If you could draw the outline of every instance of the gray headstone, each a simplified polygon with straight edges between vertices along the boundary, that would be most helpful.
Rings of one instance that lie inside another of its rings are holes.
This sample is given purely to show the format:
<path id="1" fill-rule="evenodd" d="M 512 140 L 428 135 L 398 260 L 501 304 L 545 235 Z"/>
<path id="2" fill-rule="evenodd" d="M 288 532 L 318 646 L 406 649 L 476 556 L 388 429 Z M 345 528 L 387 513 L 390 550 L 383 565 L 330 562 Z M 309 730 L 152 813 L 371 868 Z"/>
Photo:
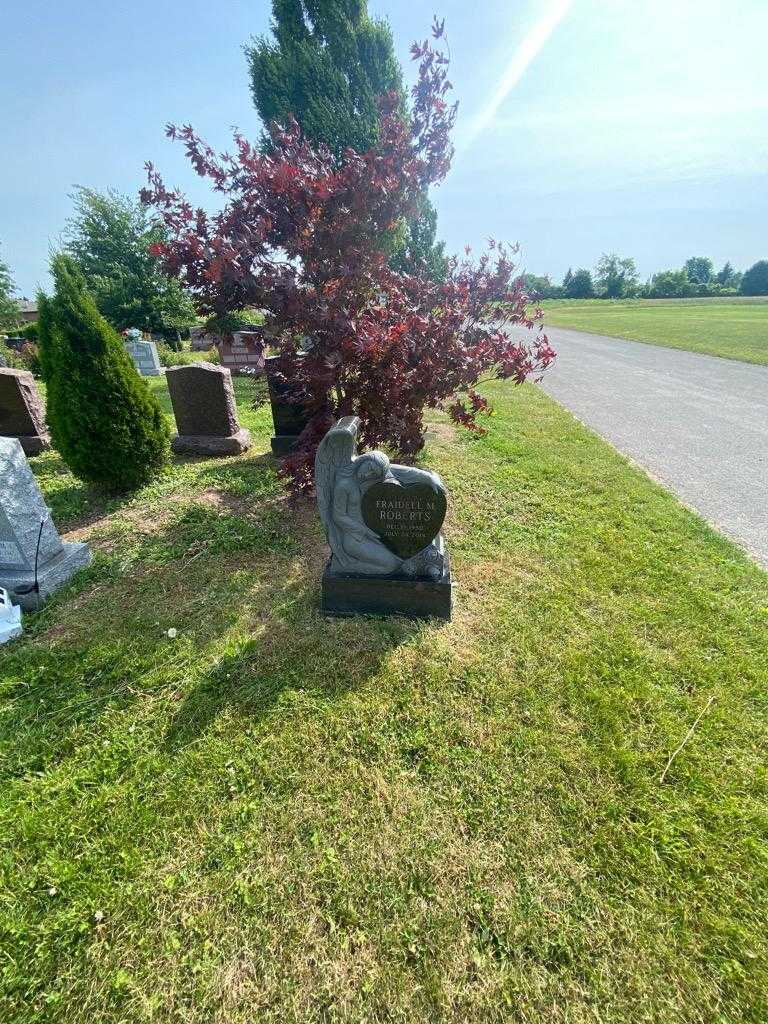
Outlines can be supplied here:
<path id="1" fill-rule="evenodd" d="M 171 442 L 174 451 L 181 453 L 223 455 L 240 453 L 250 448 L 250 433 L 239 425 L 230 369 L 205 362 L 198 363 L 167 369 L 166 376 L 178 432 Z"/>
<path id="2" fill-rule="evenodd" d="M 128 338 L 124 342 L 126 349 L 131 357 L 138 372 L 143 376 L 159 376 L 163 372 L 155 343 L 150 341 L 136 340 Z"/>
<path id="3" fill-rule="evenodd" d="M 315 464 L 315 480 L 320 514 L 332 554 L 322 580 L 322 609 L 329 614 L 399 614 L 415 617 L 452 618 L 452 578 L 444 540 L 440 532 L 448 503 L 441 477 L 430 471 L 391 463 L 387 455 L 379 450 L 356 455 L 356 445 L 360 422 L 357 417 L 343 417 L 328 432 L 318 447 Z"/>
<path id="4" fill-rule="evenodd" d="M 34 609 L 50 594 L 61 586 L 80 568 L 90 563 L 91 555 L 88 546 L 82 543 L 62 543 L 19 441 L 15 439 L 0 437 L 0 585 L 7 589 L 15 603 Z M 39 592 L 29 590 L 35 584 L 35 559 L 38 563 L 37 579 Z"/>
<path id="5" fill-rule="evenodd" d="M 26 454 L 33 455 L 50 448 L 50 437 L 46 430 L 44 405 L 35 385 L 34 377 L 29 371 L 0 367 L 0 436 L 18 438 Z"/>

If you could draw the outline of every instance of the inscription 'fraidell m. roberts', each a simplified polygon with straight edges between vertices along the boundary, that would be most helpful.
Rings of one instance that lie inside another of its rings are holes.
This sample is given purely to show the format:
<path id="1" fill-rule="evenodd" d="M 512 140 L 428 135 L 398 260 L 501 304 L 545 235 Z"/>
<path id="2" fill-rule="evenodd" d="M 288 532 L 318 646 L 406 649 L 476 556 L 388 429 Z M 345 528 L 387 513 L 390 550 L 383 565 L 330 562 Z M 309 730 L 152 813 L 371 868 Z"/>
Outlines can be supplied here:
<path id="1" fill-rule="evenodd" d="M 439 475 L 430 471 L 391 463 L 386 453 L 376 451 L 355 455 L 359 419 L 346 416 L 328 432 L 319 447 L 314 468 L 319 509 L 331 551 L 331 559 L 323 578 L 323 609 L 332 614 L 402 614 L 414 617 L 451 617 L 452 585 L 449 563 L 441 530 L 447 507 L 446 491 Z"/>

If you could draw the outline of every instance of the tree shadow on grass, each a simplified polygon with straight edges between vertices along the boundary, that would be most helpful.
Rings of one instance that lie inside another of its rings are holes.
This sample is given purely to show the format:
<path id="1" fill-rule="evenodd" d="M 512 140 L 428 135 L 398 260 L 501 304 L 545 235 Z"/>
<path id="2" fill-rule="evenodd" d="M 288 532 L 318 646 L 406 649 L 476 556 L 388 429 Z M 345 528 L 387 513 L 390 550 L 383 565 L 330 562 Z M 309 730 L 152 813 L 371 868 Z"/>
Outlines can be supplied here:
<path id="1" fill-rule="evenodd" d="M 189 692 L 168 727 L 165 738 L 166 750 L 176 751 L 204 735 L 222 714 L 241 719 L 244 725 L 251 726 L 266 718 L 288 693 L 301 694 L 311 704 L 331 702 L 364 685 L 378 674 L 383 664 L 397 647 L 410 641 L 424 625 L 401 618 L 379 619 L 368 618 L 332 619 L 323 617 L 319 610 L 319 578 L 312 573 L 303 573 L 272 597 L 270 611 L 263 611 L 253 626 L 254 635 L 238 644 L 236 649 L 223 655 Z"/>
<path id="2" fill-rule="evenodd" d="M 57 452 L 52 451 L 30 460 L 30 464 L 58 530 L 63 533 L 89 526 L 122 507 L 135 497 L 132 493 L 121 495 L 110 494 L 75 477 Z"/>
<path id="3" fill-rule="evenodd" d="M 213 505 L 198 497 L 169 507 L 164 523 L 111 548 L 98 548 L 96 561 L 27 622 L 28 635 L 4 651 L 0 740 L 11 776 L 46 770 L 73 752 L 85 731 L 98 736 L 103 718 L 138 705 L 158 716 L 165 750 L 178 750 L 208 730 L 220 713 L 232 711 L 250 721 L 261 719 L 287 690 L 311 692 L 317 700 L 331 700 L 371 678 L 391 651 L 421 628 L 404 620 L 324 620 L 319 613 L 319 586 L 326 553 L 313 505 L 293 505 L 271 492 L 269 497 L 245 501 L 245 511 L 226 500 Z M 243 464 L 211 468 L 211 478 L 220 486 L 223 480 L 248 481 L 251 470 Z"/>

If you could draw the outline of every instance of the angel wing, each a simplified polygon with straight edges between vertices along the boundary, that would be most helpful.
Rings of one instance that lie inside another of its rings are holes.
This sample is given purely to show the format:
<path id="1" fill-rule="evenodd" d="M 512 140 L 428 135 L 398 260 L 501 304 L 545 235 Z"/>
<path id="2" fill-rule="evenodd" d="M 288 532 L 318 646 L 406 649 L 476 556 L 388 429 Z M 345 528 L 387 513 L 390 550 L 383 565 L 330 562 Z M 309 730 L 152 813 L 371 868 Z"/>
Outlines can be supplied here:
<path id="1" fill-rule="evenodd" d="M 343 467 L 350 465 L 355 454 L 360 420 L 353 415 L 342 418 L 328 431 L 318 447 L 315 462 L 315 480 L 319 512 L 327 533 L 331 521 L 334 484 L 337 472 Z"/>

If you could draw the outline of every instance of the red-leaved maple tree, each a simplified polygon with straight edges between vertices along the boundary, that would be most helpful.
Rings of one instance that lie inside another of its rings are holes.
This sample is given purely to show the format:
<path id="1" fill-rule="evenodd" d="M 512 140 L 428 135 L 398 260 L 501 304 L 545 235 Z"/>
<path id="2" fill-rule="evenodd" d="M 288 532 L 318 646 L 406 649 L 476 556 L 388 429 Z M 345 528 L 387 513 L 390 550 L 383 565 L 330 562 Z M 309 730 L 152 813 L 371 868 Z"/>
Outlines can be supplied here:
<path id="1" fill-rule="evenodd" d="M 413 212 L 425 190 L 445 177 L 454 154 L 450 138 L 457 107 L 449 104 L 448 58 L 442 50 L 427 40 L 411 49 L 420 66 L 408 120 L 404 119 L 395 94 L 380 98 L 380 141 L 366 153 L 347 150 L 340 159 L 303 139 L 297 122 L 271 126 L 272 150 L 265 155 L 236 132 L 236 153 L 217 156 L 190 127 L 168 126 L 167 135 L 184 143 L 192 165 L 225 199 L 221 212 L 212 216 L 192 207 L 181 193 L 168 190 L 151 164 L 147 165 L 149 187 L 142 190 L 142 200 L 160 211 L 169 239 L 152 249 L 194 295 L 200 313 L 221 315 L 253 306 L 264 311 L 266 332 L 281 356 L 280 369 L 291 384 L 293 398 L 307 405 L 311 415 L 296 452 L 284 461 L 297 489 L 311 488 L 314 453 L 321 438 L 337 417 L 353 414 L 360 416 L 363 446 L 388 445 L 402 460 L 412 460 L 424 444 L 424 408 L 446 408 L 455 422 L 481 432 L 475 417 L 489 406 L 476 387 L 483 374 L 522 382 L 543 370 L 555 356 L 541 328 L 541 311 L 532 314 L 509 249 L 493 241 L 478 261 L 451 259 L 444 282 L 436 283 L 426 275 L 397 273 L 389 267 L 387 249 L 399 222 Z M 443 36 L 443 25 L 435 21 L 431 32 L 437 41 Z M 510 333 L 513 326 L 527 326 L 529 334 Z"/>

